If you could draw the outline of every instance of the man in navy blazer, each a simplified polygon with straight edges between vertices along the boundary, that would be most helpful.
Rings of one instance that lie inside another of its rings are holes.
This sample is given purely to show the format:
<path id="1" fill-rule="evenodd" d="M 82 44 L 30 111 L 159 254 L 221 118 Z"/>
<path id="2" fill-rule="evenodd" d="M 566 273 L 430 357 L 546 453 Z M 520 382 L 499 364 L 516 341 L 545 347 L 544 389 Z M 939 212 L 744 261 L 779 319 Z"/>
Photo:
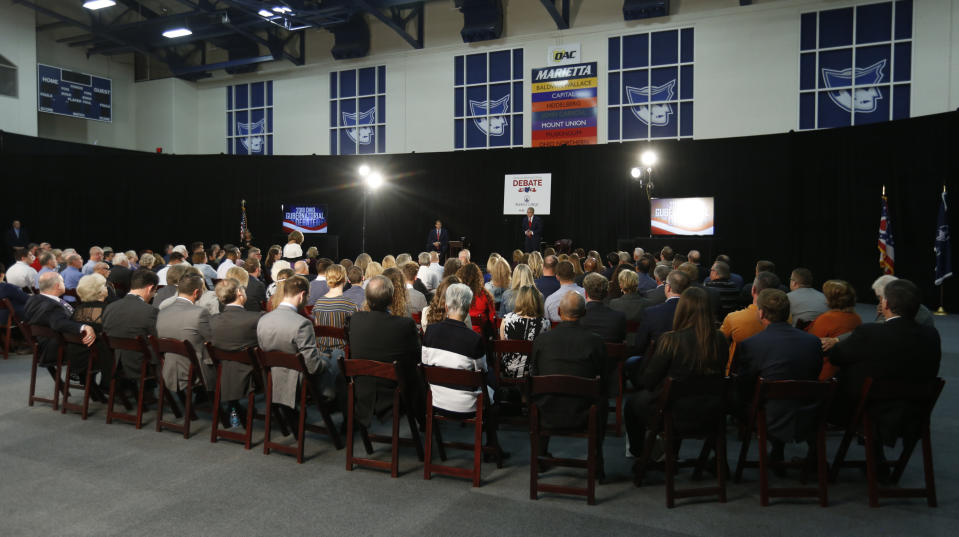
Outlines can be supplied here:
<path id="1" fill-rule="evenodd" d="M 39 280 L 39 293 L 30 297 L 26 303 L 25 310 L 26 321 L 30 324 L 44 326 L 59 332 L 72 332 L 82 335 L 83 343 L 89 346 L 95 341 L 96 335 L 92 327 L 72 320 L 73 308 L 61 298 L 66 289 L 61 276 L 55 272 L 47 272 Z M 40 366 L 50 366 L 55 365 L 59 346 L 58 341 L 52 338 L 39 338 Z"/>
<path id="2" fill-rule="evenodd" d="M 647 351 L 651 342 L 657 339 L 664 333 L 672 331 L 674 318 L 677 305 L 680 295 L 690 286 L 690 277 L 685 273 L 678 270 L 672 270 L 667 277 L 664 289 L 666 299 L 664 303 L 644 309 L 640 322 L 640 326 L 636 340 L 636 349 L 630 349 L 641 356 Z"/>
<path id="3" fill-rule="evenodd" d="M 449 236 L 448 231 L 444 228 L 441 220 L 437 219 L 434 225 L 434 229 L 428 233 L 426 248 L 427 252 L 435 251 L 440 253 L 441 257 L 445 255 L 449 240 Z"/>
<path id="4" fill-rule="evenodd" d="M 524 252 L 528 252 L 538 251 L 542 236 L 542 228 L 543 226 L 541 217 L 535 216 L 535 211 L 533 207 L 527 208 L 527 217 L 523 219 L 522 229 L 524 237 Z"/>

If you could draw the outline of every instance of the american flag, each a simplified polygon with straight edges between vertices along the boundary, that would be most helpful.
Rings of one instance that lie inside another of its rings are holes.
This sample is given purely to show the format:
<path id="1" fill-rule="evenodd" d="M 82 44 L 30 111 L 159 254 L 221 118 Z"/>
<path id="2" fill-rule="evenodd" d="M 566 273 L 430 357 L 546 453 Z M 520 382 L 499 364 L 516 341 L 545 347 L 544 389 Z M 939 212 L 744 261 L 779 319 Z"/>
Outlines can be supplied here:
<path id="1" fill-rule="evenodd" d="M 240 242 L 242 243 L 245 238 L 245 234 L 248 229 L 247 215 L 245 208 L 245 200 L 241 200 L 241 209 L 242 217 L 241 215 L 240 234 Z"/>
<path id="2" fill-rule="evenodd" d="M 894 274 L 894 241 L 889 217 L 888 202 L 884 192 L 881 198 L 881 215 L 879 228 L 878 247 L 880 253 L 879 260 L 879 265 L 885 274 Z"/>

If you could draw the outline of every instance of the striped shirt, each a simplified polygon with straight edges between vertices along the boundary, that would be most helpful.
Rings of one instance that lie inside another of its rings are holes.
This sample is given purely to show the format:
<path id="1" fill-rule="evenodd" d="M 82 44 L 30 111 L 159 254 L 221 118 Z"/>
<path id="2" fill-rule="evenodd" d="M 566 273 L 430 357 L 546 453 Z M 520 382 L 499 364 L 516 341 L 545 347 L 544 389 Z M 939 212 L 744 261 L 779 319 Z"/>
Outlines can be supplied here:
<path id="1" fill-rule="evenodd" d="M 337 297 L 321 297 L 315 302 L 313 312 L 314 320 L 315 324 L 341 328 L 345 327 L 346 321 L 352 314 L 358 311 L 357 305 L 346 297 L 341 295 Z M 342 340 L 337 338 L 321 337 L 318 341 L 318 346 L 322 349 L 338 348 L 343 349 L 346 343 Z"/>

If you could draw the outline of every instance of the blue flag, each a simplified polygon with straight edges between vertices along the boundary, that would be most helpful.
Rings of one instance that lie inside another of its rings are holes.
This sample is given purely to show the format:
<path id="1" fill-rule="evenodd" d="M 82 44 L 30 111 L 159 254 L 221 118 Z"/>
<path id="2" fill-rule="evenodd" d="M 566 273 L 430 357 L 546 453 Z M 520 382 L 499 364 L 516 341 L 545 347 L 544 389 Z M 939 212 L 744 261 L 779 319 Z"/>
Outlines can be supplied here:
<path id="1" fill-rule="evenodd" d="M 950 235 L 948 219 L 947 193 L 943 190 L 939 207 L 937 231 L 935 242 L 936 263 L 935 272 L 935 285 L 941 285 L 944 280 L 952 276 L 951 263 L 951 256 Z"/>

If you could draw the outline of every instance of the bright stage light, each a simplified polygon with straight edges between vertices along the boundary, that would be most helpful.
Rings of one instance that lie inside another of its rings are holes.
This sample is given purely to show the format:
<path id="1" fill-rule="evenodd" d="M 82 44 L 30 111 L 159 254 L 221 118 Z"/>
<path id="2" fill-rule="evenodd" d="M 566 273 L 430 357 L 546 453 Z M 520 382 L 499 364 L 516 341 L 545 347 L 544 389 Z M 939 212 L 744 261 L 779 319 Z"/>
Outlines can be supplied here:
<path id="1" fill-rule="evenodd" d="M 184 27 L 167 30 L 163 32 L 162 35 L 167 38 L 172 38 L 170 39 L 192 35 L 192 31 Z"/>
<path id="2" fill-rule="evenodd" d="M 644 167 L 651 167 L 655 165 L 657 161 L 657 157 L 656 153 L 650 150 L 648 150 L 641 154 L 641 161 Z"/>
<path id="3" fill-rule="evenodd" d="M 114 6 L 116 4 L 115 0 L 89 0 L 83 3 L 83 7 L 89 10 L 97 10 L 105 8 Z"/>
<path id="4" fill-rule="evenodd" d="M 358 168 L 358 173 L 361 177 L 365 177 L 369 175 L 371 171 L 370 167 L 368 165 L 364 164 Z"/>
<path id="5" fill-rule="evenodd" d="M 376 190 L 382 185 L 384 181 L 382 176 L 379 172 L 374 172 L 369 174 L 366 178 L 366 182 L 368 187 L 372 190 Z"/>
<path id="6" fill-rule="evenodd" d="M 630 176 L 631 174 L 632 178 L 637 179 L 641 176 L 641 169 L 637 167 L 633 167 L 630 171 Z"/>

